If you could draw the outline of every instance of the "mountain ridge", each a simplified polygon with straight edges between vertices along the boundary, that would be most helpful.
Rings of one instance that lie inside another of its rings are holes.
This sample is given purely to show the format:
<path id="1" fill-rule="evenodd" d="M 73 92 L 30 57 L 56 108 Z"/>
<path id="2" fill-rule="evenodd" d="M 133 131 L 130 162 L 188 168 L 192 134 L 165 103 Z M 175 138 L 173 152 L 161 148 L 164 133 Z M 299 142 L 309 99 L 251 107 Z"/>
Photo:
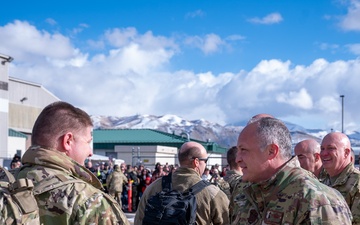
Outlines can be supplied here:
<path id="1" fill-rule="evenodd" d="M 166 114 L 161 116 L 149 115 L 138 115 L 120 117 L 114 116 L 91 116 L 94 125 L 94 129 L 154 129 L 168 133 L 172 133 L 179 135 L 185 132 L 193 139 L 204 141 L 214 142 L 218 144 L 219 146 L 227 148 L 236 145 L 238 136 L 239 134 L 246 124 L 246 122 L 242 122 L 226 125 L 222 125 L 202 119 L 194 120 L 187 120 L 174 114 Z M 305 139 L 313 138 L 319 142 L 329 132 L 319 129 L 308 129 L 296 124 L 284 121 L 285 124 L 291 133 L 293 145 Z M 349 134 L 348 135 L 353 145 L 360 146 L 360 133 L 356 131 Z"/>

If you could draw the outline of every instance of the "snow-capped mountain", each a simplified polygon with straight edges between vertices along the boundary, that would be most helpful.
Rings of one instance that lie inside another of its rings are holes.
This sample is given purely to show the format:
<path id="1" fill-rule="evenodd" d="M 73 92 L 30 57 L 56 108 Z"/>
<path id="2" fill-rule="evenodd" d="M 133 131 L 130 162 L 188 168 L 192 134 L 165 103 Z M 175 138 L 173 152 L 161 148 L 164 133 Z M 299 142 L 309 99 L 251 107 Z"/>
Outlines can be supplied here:
<path id="1" fill-rule="evenodd" d="M 165 132 L 179 135 L 185 132 L 192 138 L 195 139 L 205 141 L 215 142 L 221 146 L 227 148 L 236 145 L 238 136 L 240 132 L 246 124 L 246 122 L 235 123 L 237 125 L 227 125 L 223 126 L 219 124 L 210 122 L 202 119 L 189 121 L 175 115 L 165 115 L 161 116 L 147 115 L 135 115 L 133 116 L 122 117 L 106 116 L 91 116 L 94 124 L 94 129 L 154 129 Z M 305 139 L 313 138 L 319 141 L 330 131 L 328 131 L 317 129 L 308 129 L 292 123 L 286 122 L 285 123 L 291 133 L 293 143 L 295 144 Z M 353 132 L 348 134 L 353 145 L 360 145 L 360 132 Z"/>

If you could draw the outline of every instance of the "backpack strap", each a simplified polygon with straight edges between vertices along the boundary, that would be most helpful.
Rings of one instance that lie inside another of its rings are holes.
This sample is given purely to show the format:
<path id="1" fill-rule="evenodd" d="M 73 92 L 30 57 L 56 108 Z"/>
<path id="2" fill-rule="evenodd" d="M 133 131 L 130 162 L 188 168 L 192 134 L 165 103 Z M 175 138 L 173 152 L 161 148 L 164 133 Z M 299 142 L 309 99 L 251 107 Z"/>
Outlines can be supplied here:
<path id="1" fill-rule="evenodd" d="M 172 189 L 172 173 L 170 173 L 167 175 L 162 177 L 162 189 L 164 190 L 171 191 Z"/>
<path id="2" fill-rule="evenodd" d="M 210 185 L 210 183 L 204 180 L 202 180 L 198 182 L 187 190 L 194 195 L 195 195 L 199 192 L 206 187 Z"/>

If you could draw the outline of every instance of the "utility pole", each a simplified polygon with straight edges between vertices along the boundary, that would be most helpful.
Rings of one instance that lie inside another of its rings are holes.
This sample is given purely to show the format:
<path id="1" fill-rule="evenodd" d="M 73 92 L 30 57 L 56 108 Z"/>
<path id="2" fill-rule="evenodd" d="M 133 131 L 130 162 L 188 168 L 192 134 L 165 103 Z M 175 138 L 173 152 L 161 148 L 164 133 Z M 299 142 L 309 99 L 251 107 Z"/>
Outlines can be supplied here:
<path id="1" fill-rule="evenodd" d="M 344 98 L 345 96 L 344 95 L 340 95 L 340 96 L 342 100 L 342 133 L 344 133 Z"/>

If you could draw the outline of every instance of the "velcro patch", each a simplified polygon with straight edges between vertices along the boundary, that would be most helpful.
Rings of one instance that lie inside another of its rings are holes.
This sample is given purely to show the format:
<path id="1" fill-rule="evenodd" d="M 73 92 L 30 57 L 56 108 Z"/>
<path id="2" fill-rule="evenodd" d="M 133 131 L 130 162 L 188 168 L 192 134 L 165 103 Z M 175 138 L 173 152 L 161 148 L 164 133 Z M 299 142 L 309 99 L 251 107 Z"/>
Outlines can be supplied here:
<path id="1" fill-rule="evenodd" d="M 265 215 L 264 223 L 265 222 L 267 224 L 281 224 L 282 222 L 283 214 L 285 213 L 281 212 L 280 212 L 272 210 L 268 210 Z"/>

